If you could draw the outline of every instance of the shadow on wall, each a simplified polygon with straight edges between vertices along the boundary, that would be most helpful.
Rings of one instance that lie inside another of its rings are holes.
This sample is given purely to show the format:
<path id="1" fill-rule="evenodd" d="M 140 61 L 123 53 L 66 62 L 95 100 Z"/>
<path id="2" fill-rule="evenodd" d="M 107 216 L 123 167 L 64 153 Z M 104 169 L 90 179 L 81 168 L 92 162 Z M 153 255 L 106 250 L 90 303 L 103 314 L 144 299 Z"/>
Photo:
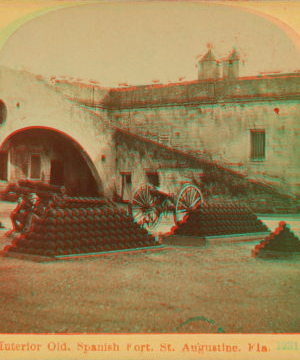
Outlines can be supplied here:
<path id="1" fill-rule="evenodd" d="M 54 185 L 66 186 L 65 187 L 69 196 L 98 196 L 103 194 L 103 185 L 101 180 L 93 163 L 80 145 L 66 135 L 53 130 L 38 128 L 30 128 L 13 134 L 2 146 L 2 149 L 9 150 L 10 154 L 8 162 L 9 182 L 13 183 L 23 179 L 29 179 L 33 181 L 40 181 Z"/>

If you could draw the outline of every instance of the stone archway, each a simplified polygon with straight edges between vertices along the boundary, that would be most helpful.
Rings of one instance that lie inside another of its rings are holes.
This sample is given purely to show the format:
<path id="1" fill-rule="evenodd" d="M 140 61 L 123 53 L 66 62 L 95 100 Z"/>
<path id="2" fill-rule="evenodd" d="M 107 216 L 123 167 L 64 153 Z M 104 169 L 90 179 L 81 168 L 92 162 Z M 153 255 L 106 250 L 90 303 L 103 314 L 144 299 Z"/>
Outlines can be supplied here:
<path id="1" fill-rule="evenodd" d="M 98 196 L 103 194 L 103 185 L 99 175 L 93 163 L 85 151 L 76 141 L 66 134 L 56 130 L 42 127 L 32 127 L 19 130 L 8 136 L 2 144 L 0 148 L 0 158 L 7 159 L 6 164 L 0 170 L 4 173 L 0 175 L 2 179 L 5 175 L 9 183 L 14 183 L 22 179 L 28 179 L 34 181 L 40 181 L 51 184 L 65 186 L 68 194 L 71 196 Z"/>

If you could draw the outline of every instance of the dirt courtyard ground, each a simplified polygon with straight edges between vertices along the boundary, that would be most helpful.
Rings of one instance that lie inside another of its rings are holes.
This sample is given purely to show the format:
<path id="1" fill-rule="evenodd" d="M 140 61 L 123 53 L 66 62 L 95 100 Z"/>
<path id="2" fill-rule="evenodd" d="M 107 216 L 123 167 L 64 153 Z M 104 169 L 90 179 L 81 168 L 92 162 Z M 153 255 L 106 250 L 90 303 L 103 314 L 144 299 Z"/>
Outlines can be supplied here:
<path id="1" fill-rule="evenodd" d="M 256 242 L 238 244 L 212 245 L 203 248 L 179 247 L 167 246 L 159 251 L 113 254 L 92 259 L 49 263 L 40 263 L 10 258 L 0 257 L 0 333 L 196 333 L 299 333 L 300 321 L 300 260 L 260 260 L 250 257 Z M 300 224 L 296 218 L 295 224 Z"/>

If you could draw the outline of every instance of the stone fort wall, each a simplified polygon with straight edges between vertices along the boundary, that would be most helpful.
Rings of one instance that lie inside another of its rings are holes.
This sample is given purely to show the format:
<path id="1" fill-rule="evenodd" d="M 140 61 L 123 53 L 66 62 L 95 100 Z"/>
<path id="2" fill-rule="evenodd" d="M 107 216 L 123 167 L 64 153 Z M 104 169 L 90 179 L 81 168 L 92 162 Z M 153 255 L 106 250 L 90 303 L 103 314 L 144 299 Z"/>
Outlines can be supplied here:
<path id="1" fill-rule="evenodd" d="M 278 188 L 282 191 L 295 194 L 299 194 L 300 177 L 298 172 L 300 155 L 298 144 L 299 134 L 299 114 L 300 76 L 287 76 L 282 78 L 243 79 L 228 81 L 205 82 L 162 87 L 144 87 L 123 91 L 112 91 L 110 105 L 110 115 L 111 123 L 130 132 L 138 134 L 148 139 L 158 142 L 162 141 L 172 148 L 187 152 L 195 152 L 214 162 L 218 163 L 245 175 L 252 179 L 267 183 Z M 264 130 L 266 140 L 265 158 L 258 161 L 251 159 L 251 143 L 250 134 L 254 129 Z"/>
<path id="2" fill-rule="evenodd" d="M 157 169 L 166 161 L 159 155 L 160 144 L 177 151 L 173 154 L 172 167 L 179 153 L 190 154 L 208 162 L 215 163 L 244 175 L 250 179 L 261 181 L 276 187 L 282 192 L 299 195 L 300 178 L 299 173 L 299 115 L 300 76 L 296 74 L 243 79 L 219 79 L 212 81 L 198 81 L 187 83 L 133 87 L 126 89 L 104 89 L 95 84 L 80 84 L 65 80 L 50 82 L 25 73 L 1 68 L 0 75 L 0 97 L 7 107 L 7 119 L 0 127 L 0 138 L 2 146 L 14 132 L 31 127 L 42 127 L 54 129 L 63 133 L 79 144 L 82 154 L 90 162 L 101 181 L 105 195 L 112 195 L 120 186 L 120 173 L 129 171 L 134 172 L 138 167 L 139 159 L 133 154 L 123 149 L 122 161 L 117 162 L 122 147 L 115 142 L 114 134 L 119 129 L 138 135 L 140 139 L 149 140 L 158 145 L 155 158 L 149 153 L 145 158 L 150 159 L 141 167 Z M 250 132 L 256 129 L 264 129 L 266 140 L 265 158 L 258 161 L 251 159 Z M 125 168 L 123 160 L 128 157 Z"/>

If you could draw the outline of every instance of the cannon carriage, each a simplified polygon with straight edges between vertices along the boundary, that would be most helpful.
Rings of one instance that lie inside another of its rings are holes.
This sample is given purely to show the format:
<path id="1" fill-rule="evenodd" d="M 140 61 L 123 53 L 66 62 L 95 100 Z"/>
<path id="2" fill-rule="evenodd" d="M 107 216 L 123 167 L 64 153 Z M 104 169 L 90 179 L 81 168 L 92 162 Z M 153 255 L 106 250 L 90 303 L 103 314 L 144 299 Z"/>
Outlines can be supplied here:
<path id="1" fill-rule="evenodd" d="M 177 226 L 184 220 L 189 213 L 205 203 L 203 195 L 201 191 L 201 178 L 203 173 L 197 169 L 163 168 L 158 171 L 159 181 L 159 187 L 146 182 L 141 182 L 133 192 L 132 198 L 129 204 L 129 210 L 136 222 L 150 230 L 155 229 L 159 224 L 164 216 L 173 215 L 174 221 Z"/>

